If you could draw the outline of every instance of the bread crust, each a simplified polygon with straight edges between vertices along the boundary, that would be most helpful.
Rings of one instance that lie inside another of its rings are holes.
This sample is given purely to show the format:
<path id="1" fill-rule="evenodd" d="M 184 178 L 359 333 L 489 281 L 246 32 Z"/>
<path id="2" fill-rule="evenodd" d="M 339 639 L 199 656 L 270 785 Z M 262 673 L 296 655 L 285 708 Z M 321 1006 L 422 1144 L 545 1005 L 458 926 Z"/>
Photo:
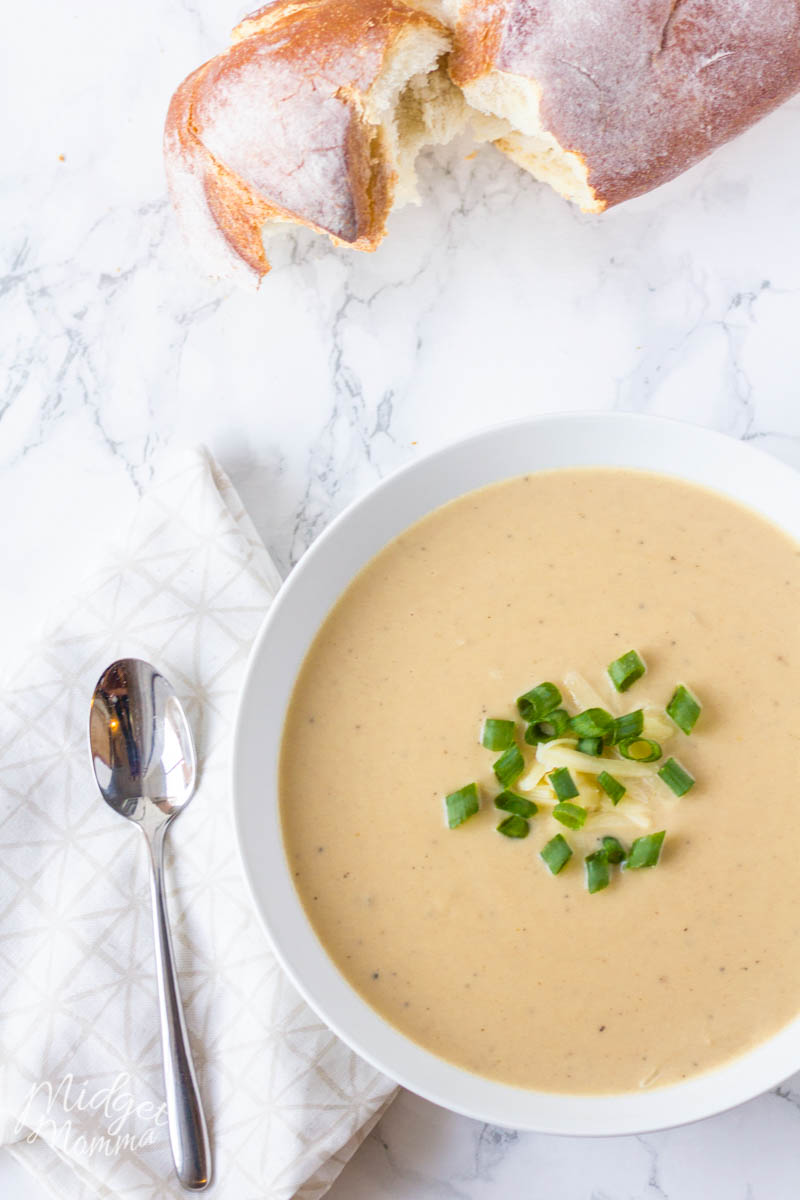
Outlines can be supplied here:
<path id="1" fill-rule="evenodd" d="M 234 31 L 234 45 L 193 72 L 173 95 L 166 121 L 164 143 L 168 180 L 175 207 L 193 245 L 203 239 L 207 267 L 215 274 L 263 276 L 270 268 L 261 237 L 264 224 L 288 222 L 307 226 L 355 249 L 373 250 L 381 240 L 393 198 L 395 172 L 380 129 L 365 118 L 365 100 L 400 36 L 423 25 L 449 36 L 439 21 L 396 0 L 280 0 L 244 19 Z"/>
<path id="2" fill-rule="evenodd" d="M 540 91 L 540 120 L 564 150 L 581 158 L 599 209 L 623 202 L 670 180 L 775 108 L 800 88 L 800 0 L 553 0 L 464 0 L 457 25 L 450 70 L 454 82 L 462 87 L 497 70 L 535 82 Z"/>

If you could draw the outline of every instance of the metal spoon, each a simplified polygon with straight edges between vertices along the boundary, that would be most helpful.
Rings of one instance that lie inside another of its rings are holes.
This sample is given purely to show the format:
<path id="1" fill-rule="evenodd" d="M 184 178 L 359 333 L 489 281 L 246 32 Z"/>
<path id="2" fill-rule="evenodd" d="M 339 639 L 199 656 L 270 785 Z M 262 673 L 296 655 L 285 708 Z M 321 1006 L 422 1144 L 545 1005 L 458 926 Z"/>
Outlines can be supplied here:
<path id="1" fill-rule="evenodd" d="M 196 760 L 192 736 L 182 706 L 169 682 L 148 662 L 131 658 L 114 661 L 99 679 L 91 702 L 89 740 L 94 773 L 103 798 L 112 809 L 140 826 L 148 845 L 165 1088 L 171 1148 L 176 1172 L 183 1187 L 198 1192 L 208 1187 L 211 1179 L 211 1158 L 207 1130 L 190 1052 L 173 956 L 164 888 L 163 855 L 166 830 L 175 815 L 188 805 L 195 788 Z"/>

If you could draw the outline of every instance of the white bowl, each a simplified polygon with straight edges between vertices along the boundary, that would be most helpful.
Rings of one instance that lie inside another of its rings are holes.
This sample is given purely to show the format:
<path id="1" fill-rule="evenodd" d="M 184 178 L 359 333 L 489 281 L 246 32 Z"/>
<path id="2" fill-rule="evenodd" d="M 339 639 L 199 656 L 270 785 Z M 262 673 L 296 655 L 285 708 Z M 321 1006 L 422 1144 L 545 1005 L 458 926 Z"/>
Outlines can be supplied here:
<path id="1" fill-rule="evenodd" d="M 451 445 L 400 470 L 339 516 L 309 550 L 281 590 L 262 627 L 251 654 L 239 707 L 234 752 L 234 810 L 241 855 L 253 898 L 278 957 L 294 984 L 323 1021 L 359 1054 L 405 1087 L 440 1105 L 494 1124 L 551 1133 L 608 1135 L 638 1133 L 707 1117 L 759 1094 L 800 1068 L 800 1018 L 770 1039 L 721 1068 L 669 1087 L 613 1095 L 568 1095 L 525 1090 L 473 1075 L 429 1053 L 392 1027 L 359 997 L 339 972 L 316 937 L 296 894 L 284 854 L 278 807 L 278 763 L 284 717 L 298 669 L 321 622 L 356 572 L 392 538 L 429 511 L 469 490 L 526 472 L 577 465 L 636 467 L 658 471 L 706 485 L 747 504 L 800 540 L 800 476 L 779 462 L 735 440 L 685 424 L 629 414 L 546 416 L 496 427 Z"/>

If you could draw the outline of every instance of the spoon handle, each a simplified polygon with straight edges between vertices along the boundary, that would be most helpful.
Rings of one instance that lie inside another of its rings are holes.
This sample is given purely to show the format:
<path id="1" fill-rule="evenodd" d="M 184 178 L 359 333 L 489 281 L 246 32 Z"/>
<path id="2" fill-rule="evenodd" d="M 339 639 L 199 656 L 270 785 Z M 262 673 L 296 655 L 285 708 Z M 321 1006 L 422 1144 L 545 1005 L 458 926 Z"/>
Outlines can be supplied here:
<path id="1" fill-rule="evenodd" d="M 194 1191 L 202 1191 L 210 1184 L 212 1167 L 208 1134 L 190 1050 L 174 961 L 165 894 L 163 865 L 166 822 L 149 836 L 145 833 L 149 851 L 151 891 L 163 1059 L 163 1069 L 170 1142 L 176 1173 L 183 1188 Z"/>

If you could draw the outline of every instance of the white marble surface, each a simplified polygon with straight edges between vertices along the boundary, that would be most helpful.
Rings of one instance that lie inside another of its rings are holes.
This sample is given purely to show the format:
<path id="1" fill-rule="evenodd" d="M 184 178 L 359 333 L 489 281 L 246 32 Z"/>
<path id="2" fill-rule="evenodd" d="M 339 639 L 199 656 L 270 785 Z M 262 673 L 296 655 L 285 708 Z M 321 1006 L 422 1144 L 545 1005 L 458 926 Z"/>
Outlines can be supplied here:
<path id="1" fill-rule="evenodd" d="M 421 166 L 425 204 L 394 215 L 389 241 L 372 257 L 337 251 L 310 235 L 286 243 L 260 294 L 245 294 L 200 278 L 184 252 L 165 197 L 159 142 L 167 98 L 185 73 L 225 43 L 227 29 L 244 10 L 236 0 L 142 0 L 136 5 L 42 0 L 33 21 L 24 5 L 6 10 L 2 74 L 13 102 L 3 157 L 0 446 L 3 588 L 0 653 L 18 640 L 65 581 L 83 570 L 96 545 L 120 521 L 169 445 L 204 439 L 233 477 L 277 562 L 286 570 L 338 510 L 392 468 L 457 435 L 499 419 L 548 410 L 624 408 L 680 416 L 750 439 L 800 468 L 800 155 L 800 99 L 791 103 L 676 183 L 604 217 L 582 217 L 489 150 L 468 161 L 464 145 L 440 152 Z M 332 1200 L 640 1200 L 794 1200 L 800 1188 L 800 1077 L 791 1087 L 697 1126 L 642 1138 L 581 1141 L 502 1132 L 441 1111 L 407 1094 L 400 1098 L 334 1187 Z M 40 1195 L 8 1162 L 0 1161 L 0 1195 L 27 1200 Z"/>

